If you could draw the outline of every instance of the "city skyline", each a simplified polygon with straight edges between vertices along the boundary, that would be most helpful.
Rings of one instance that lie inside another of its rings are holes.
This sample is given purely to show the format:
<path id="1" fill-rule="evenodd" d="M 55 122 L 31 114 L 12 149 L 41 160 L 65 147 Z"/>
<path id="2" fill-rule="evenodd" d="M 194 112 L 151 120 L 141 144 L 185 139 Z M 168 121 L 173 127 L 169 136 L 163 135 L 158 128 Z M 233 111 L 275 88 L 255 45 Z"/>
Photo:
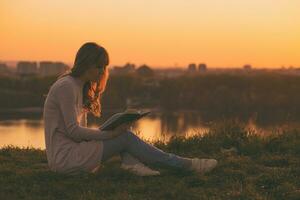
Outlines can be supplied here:
<path id="1" fill-rule="evenodd" d="M 251 64 L 247 63 L 243 65 L 239 66 L 212 66 L 207 63 L 201 62 L 191 62 L 184 66 L 172 65 L 174 66 L 162 66 L 164 67 L 157 66 L 153 66 L 146 64 L 148 63 L 139 64 L 139 65 L 133 62 L 126 62 L 118 65 L 116 64 L 109 64 L 109 67 L 113 68 L 116 67 L 123 67 L 128 64 L 132 64 L 136 67 L 140 67 L 141 66 L 146 65 L 154 69 L 188 69 L 190 65 L 194 64 L 198 66 L 198 65 L 205 64 L 208 68 L 209 69 L 245 69 L 246 66 L 250 66 L 251 69 L 288 69 L 292 68 L 296 69 L 300 69 L 300 64 L 299 66 L 295 65 L 284 65 L 276 67 L 271 66 L 267 67 L 252 66 Z M 19 61 L 20 62 L 35 62 L 38 64 L 41 62 L 60 62 L 65 64 L 69 67 L 71 68 L 73 67 L 73 63 L 69 63 L 57 60 L 50 60 L 45 59 L 43 60 L 0 60 L 0 64 L 4 64 L 9 68 L 16 68 Z"/>
<path id="2" fill-rule="evenodd" d="M 45 60 L 66 62 L 68 65 L 72 64 L 77 50 L 84 42 L 94 41 L 105 47 L 109 51 L 112 66 L 119 66 L 129 62 L 138 65 L 146 64 L 155 68 L 160 67 L 185 67 L 192 63 L 205 63 L 209 66 L 218 67 L 241 67 L 248 63 L 255 68 L 277 68 L 294 66 L 300 67 L 300 14 L 296 11 L 300 6 L 300 2 L 295 0 L 285 1 L 258 0 L 248 1 L 231 0 L 199 1 L 192 0 L 188 2 L 182 0 L 150 1 L 125 0 L 120 2 L 115 0 L 97 2 L 99 1 L 43 1 L 29 0 L 25 2 L 13 0 L 3 0 L 0 4 L 0 24 L 1 28 L 0 35 L 1 40 L 0 61 L 20 60 L 39 61 Z"/>

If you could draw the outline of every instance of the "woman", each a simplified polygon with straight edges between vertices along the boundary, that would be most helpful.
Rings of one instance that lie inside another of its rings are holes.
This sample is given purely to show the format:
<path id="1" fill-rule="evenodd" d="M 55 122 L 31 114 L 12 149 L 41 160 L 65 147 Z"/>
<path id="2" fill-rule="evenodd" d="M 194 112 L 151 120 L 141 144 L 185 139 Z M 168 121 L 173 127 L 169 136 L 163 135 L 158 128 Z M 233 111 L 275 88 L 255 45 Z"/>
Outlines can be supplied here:
<path id="1" fill-rule="evenodd" d="M 142 176 L 159 175 L 159 171 L 153 170 L 143 164 L 158 163 L 187 170 L 193 170 L 200 173 L 207 172 L 211 170 L 217 165 L 217 161 L 213 159 L 191 159 L 164 152 L 142 140 L 129 130 L 130 124 L 126 124 L 111 131 L 100 131 L 99 129 L 87 128 L 87 112 L 91 113 L 95 116 L 100 117 L 101 113 L 101 105 L 100 98 L 105 89 L 108 77 L 108 71 L 109 57 L 107 51 L 102 47 L 95 43 L 90 42 L 84 44 L 77 52 L 74 65 L 70 72 L 60 76 L 56 82 L 51 86 L 44 105 L 44 112 L 45 138 L 47 158 L 50 169 L 57 172 L 73 174 L 81 171 L 90 172 L 96 172 L 102 162 L 107 160 L 117 154 L 121 155 L 122 161 L 121 168 L 126 169 L 138 175 Z"/>

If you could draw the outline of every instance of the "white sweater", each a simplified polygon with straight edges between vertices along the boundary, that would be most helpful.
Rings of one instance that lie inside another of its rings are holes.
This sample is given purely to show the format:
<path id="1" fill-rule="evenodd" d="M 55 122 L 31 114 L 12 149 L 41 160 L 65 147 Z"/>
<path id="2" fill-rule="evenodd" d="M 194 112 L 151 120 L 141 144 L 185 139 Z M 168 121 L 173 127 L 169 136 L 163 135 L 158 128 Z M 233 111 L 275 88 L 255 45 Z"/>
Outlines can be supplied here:
<path id="1" fill-rule="evenodd" d="M 43 117 L 44 121 L 44 128 L 46 149 L 48 164 L 51 170 L 64 173 L 76 173 L 80 171 L 90 172 L 100 166 L 103 150 L 102 133 L 99 129 L 87 128 L 87 115 L 82 108 L 82 97 L 83 81 L 70 75 L 67 75 L 57 80 L 51 87 L 45 101 Z"/>

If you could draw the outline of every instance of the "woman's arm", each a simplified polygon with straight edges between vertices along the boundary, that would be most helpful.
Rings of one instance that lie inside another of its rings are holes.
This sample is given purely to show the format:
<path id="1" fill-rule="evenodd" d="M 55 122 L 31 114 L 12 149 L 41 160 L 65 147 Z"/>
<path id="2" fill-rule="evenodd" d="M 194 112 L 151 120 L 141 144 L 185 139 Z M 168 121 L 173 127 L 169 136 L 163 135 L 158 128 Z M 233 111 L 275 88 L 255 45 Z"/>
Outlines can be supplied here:
<path id="1" fill-rule="evenodd" d="M 116 134 L 110 134 L 113 132 L 109 131 L 102 131 L 98 129 L 84 127 L 80 126 L 77 120 L 76 107 L 76 102 L 75 98 L 76 98 L 75 92 L 71 85 L 67 84 L 65 84 L 57 88 L 56 97 L 58 101 L 58 105 L 62 115 L 65 124 L 66 130 L 65 134 L 69 137 L 75 141 L 79 142 L 85 140 L 100 140 L 111 139 Z"/>

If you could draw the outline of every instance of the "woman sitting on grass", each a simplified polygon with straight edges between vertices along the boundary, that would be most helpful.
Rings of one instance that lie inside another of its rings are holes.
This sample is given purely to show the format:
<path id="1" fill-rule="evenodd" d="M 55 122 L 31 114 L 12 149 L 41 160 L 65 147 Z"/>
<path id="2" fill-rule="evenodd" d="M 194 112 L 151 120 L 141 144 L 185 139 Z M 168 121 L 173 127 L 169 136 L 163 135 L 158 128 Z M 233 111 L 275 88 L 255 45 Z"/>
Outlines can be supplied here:
<path id="1" fill-rule="evenodd" d="M 95 116 L 100 117 L 101 110 L 100 97 L 105 89 L 108 78 L 108 71 L 109 57 L 107 51 L 102 47 L 95 43 L 88 42 L 84 44 L 78 51 L 75 60 L 74 65 L 70 72 L 60 76 L 56 82 L 51 86 L 44 105 L 44 112 L 43 116 L 44 120 L 46 150 L 48 162 L 50 169 L 57 172 L 73 174 L 81 171 L 90 172 L 96 172 L 102 162 L 107 160 L 118 153 L 122 159 L 121 168 L 128 170 L 138 175 L 143 176 L 159 175 L 160 172 L 149 168 L 145 164 L 157 163 L 182 169 L 195 171 L 200 173 L 204 173 L 210 171 L 217 165 L 217 161 L 213 159 L 184 158 L 170 153 L 167 153 L 143 141 L 129 129 L 130 124 L 123 125 L 111 131 L 102 131 L 98 129 L 91 128 L 87 128 L 87 112 L 91 112 Z"/>

